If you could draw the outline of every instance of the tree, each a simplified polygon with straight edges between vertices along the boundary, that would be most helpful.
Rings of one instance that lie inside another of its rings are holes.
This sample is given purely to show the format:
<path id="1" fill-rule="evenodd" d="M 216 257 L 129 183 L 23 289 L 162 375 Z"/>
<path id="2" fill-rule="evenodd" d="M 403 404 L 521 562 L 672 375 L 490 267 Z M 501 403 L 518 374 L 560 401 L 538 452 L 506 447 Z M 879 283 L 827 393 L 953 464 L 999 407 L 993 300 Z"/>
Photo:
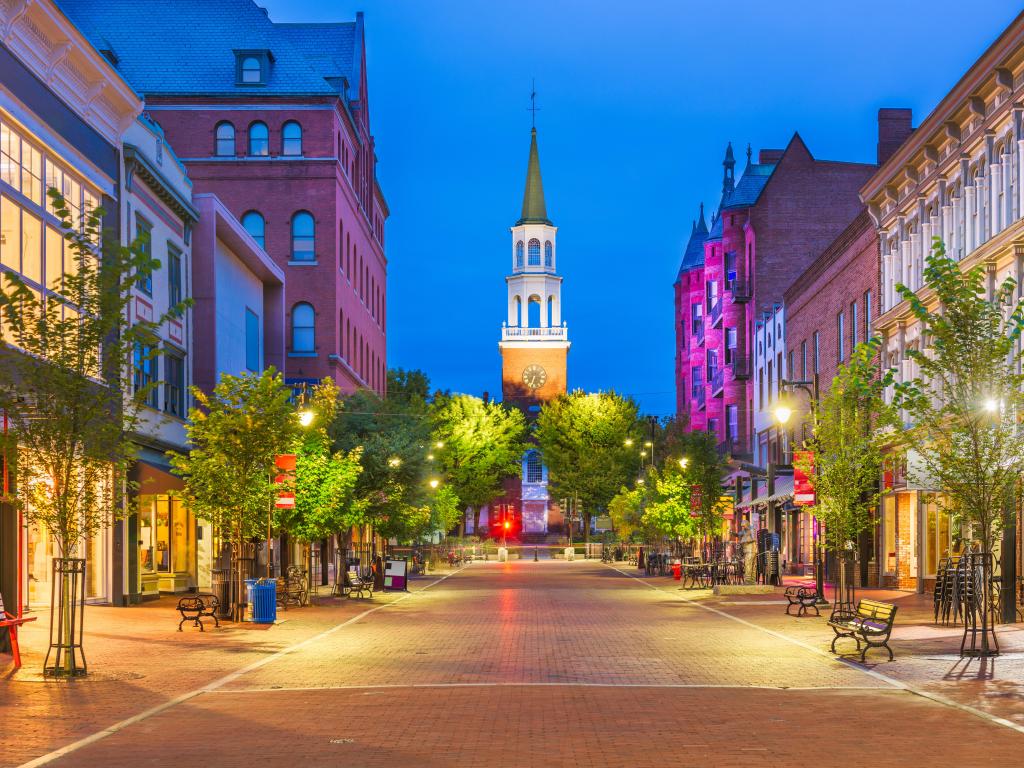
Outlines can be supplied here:
<path id="1" fill-rule="evenodd" d="M 558 397 L 544 404 L 537 421 L 536 437 L 549 472 L 549 485 L 555 496 L 578 497 L 583 506 L 584 536 L 589 539 L 590 518 L 596 510 L 605 509 L 621 487 L 636 476 L 639 465 L 639 452 L 633 444 L 640 434 L 637 406 L 632 399 L 622 397 L 613 392 L 589 393 L 577 390 Z"/>
<path id="2" fill-rule="evenodd" d="M 645 485 L 640 485 L 631 489 L 623 485 L 619 491 L 610 501 L 608 505 L 608 511 L 615 531 L 622 540 L 630 540 L 633 536 L 639 535 L 645 538 L 644 534 L 648 533 L 650 528 L 644 520 L 645 502 Z"/>
<path id="3" fill-rule="evenodd" d="M 651 470 L 648 475 L 645 486 L 650 488 L 650 497 L 646 505 L 643 517 L 644 523 L 661 533 L 675 540 L 685 540 L 693 538 L 697 532 L 697 519 L 692 514 L 692 487 L 686 474 L 677 464 L 674 468 L 668 461 L 663 471 Z"/>
<path id="4" fill-rule="evenodd" d="M 506 478 L 520 475 L 522 458 L 528 447 L 526 422 L 522 412 L 493 401 L 485 402 L 478 397 L 460 395 L 436 397 L 432 410 L 433 439 L 437 458 L 445 479 L 462 503 L 472 508 L 475 522 L 474 530 L 479 532 L 480 508 L 504 494 L 502 481 Z"/>
<path id="5" fill-rule="evenodd" d="M 981 546 L 982 552 L 991 553 L 1008 509 L 1013 509 L 1018 498 L 1021 474 L 1024 470 L 1024 432 L 1019 428 L 1024 411 L 1024 379 L 1019 372 L 1022 357 L 1021 332 L 1024 327 L 1024 299 L 1014 298 L 1016 283 L 1010 277 L 997 286 L 983 264 L 963 272 L 957 262 L 947 257 L 942 242 L 936 237 L 924 274 L 930 297 L 923 299 L 902 284 L 896 287 L 920 326 L 925 346 L 906 352 L 919 371 L 911 380 L 896 385 L 897 400 L 910 417 L 911 427 L 901 433 L 905 444 L 920 456 L 925 476 L 921 484 L 943 489 L 939 501 Z"/>
<path id="6" fill-rule="evenodd" d="M 137 451 L 131 437 L 142 425 L 142 409 L 157 383 L 136 375 L 133 387 L 127 377 L 136 362 L 140 367 L 160 353 L 153 341 L 157 329 L 167 320 L 181 315 L 188 305 L 183 302 L 152 321 L 139 320 L 126 325 L 136 280 L 147 278 L 159 265 L 139 239 L 127 247 L 100 235 L 103 208 L 87 211 L 78 222 L 72 220 L 70 208 L 60 194 L 48 191 L 51 209 L 61 221 L 68 272 L 54 279 L 44 297 L 13 272 L 5 272 L 0 298 L 4 342 L 0 346 L 0 405 L 11 427 L 3 437 L 5 456 L 17 456 L 18 478 L 13 499 L 27 523 L 43 527 L 55 543 L 59 560 L 85 556 L 82 544 L 108 526 L 120 512 L 127 471 Z M 63 653 L 77 629 L 69 619 L 63 622 L 65 636 L 58 639 L 58 664 L 47 672 L 74 675 L 83 671 L 73 653 Z M 61 576 L 57 607 L 66 618 L 78 596 L 71 594 L 70 577 Z"/>
<path id="7" fill-rule="evenodd" d="M 884 394 L 892 379 L 892 372 L 881 373 L 876 362 L 881 341 L 876 338 L 857 346 L 848 363 L 840 365 L 828 391 L 814 409 L 814 432 L 806 447 L 812 452 L 811 456 L 795 456 L 794 463 L 808 478 L 815 491 L 815 505 L 808 509 L 825 525 L 825 546 L 837 553 L 849 549 L 860 533 L 871 526 L 870 510 L 877 506 L 880 493 L 878 480 L 882 470 L 885 444 L 893 439 L 887 429 L 898 426 L 897 413 L 885 400 Z"/>
<path id="8" fill-rule="evenodd" d="M 190 409 L 186 430 L 191 449 L 188 454 L 169 452 L 172 470 L 184 480 L 183 497 L 197 516 L 211 522 L 217 530 L 230 539 L 235 579 L 232 602 L 235 620 L 241 620 L 241 558 L 244 539 L 264 533 L 268 515 L 277 496 L 275 457 L 288 451 L 295 444 L 299 427 L 296 411 L 290 401 L 291 392 L 278 372 L 271 368 L 259 374 L 223 375 L 211 394 L 193 386 L 191 391 L 197 405 Z"/>
<path id="9" fill-rule="evenodd" d="M 365 517 L 365 503 L 356 496 L 356 485 L 362 470 L 360 462 L 362 450 L 357 447 L 348 452 L 333 451 L 327 428 L 334 420 L 339 407 L 338 389 L 332 379 L 326 379 L 312 389 L 310 401 L 304 406 L 313 413 L 313 422 L 297 434 L 296 465 L 294 485 L 295 507 L 277 510 L 276 520 L 277 526 L 308 546 L 314 541 L 347 532 L 354 525 L 362 524 Z"/>
<path id="10" fill-rule="evenodd" d="M 429 381 L 421 371 L 389 370 L 386 400 L 370 390 L 360 390 L 346 397 L 327 430 L 334 450 L 348 454 L 360 449 L 362 470 L 357 480 L 355 492 L 361 506 L 363 523 L 371 523 L 380 534 L 402 533 L 406 529 L 402 519 L 427 505 L 429 487 L 427 483 L 434 462 L 430 458 Z M 348 546 L 351 540 L 351 528 L 345 532 L 344 545 Z"/>

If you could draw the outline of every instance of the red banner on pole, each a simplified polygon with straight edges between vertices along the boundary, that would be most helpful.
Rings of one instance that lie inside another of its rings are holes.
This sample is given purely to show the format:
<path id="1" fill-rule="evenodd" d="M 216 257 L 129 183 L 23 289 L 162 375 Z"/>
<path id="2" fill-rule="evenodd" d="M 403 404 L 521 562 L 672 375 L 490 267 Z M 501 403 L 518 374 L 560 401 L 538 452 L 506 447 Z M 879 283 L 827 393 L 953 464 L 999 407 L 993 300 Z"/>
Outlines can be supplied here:
<path id="1" fill-rule="evenodd" d="M 274 482 L 279 485 L 283 485 L 294 481 L 294 475 L 296 468 L 296 461 L 297 459 L 295 454 L 282 454 L 275 456 L 275 466 L 280 472 L 275 478 Z M 290 509 L 295 507 L 295 493 L 291 491 L 280 490 L 274 507 L 281 509 Z"/>
<path id="2" fill-rule="evenodd" d="M 794 473 L 794 504 L 800 506 L 813 506 L 816 502 L 815 492 L 810 479 L 814 471 L 814 457 L 812 451 L 794 451 L 793 457 Z"/>
<path id="3" fill-rule="evenodd" d="M 702 487 L 698 485 L 693 485 L 691 488 L 691 495 L 690 499 L 691 503 L 691 517 L 699 517 L 702 504 Z"/>

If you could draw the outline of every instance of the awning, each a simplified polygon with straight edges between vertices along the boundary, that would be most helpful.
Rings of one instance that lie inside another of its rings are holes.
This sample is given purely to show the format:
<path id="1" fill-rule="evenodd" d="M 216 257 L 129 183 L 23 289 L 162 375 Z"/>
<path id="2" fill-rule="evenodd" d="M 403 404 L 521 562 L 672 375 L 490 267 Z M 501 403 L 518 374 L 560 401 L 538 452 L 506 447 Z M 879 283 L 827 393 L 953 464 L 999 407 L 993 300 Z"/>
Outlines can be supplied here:
<path id="1" fill-rule="evenodd" d="M 141 495 L 147 495 L 166 494 L 171 491 L 184 490 L 183 479 L 170 473 L 168 465 L 162 465 L 142 459 L 137 459 L 134 464 L 130 473 L 130 479 L 138 484 L 136 494 Z"/>
<path id="2" fill-rule="evenodd" d="M 775 492 L 770 496 L 766 493 L 753 499 L 742 502 L 736 505 L 736 509 L 743 509 L 761 506 L 765 506 L 770 502 L 784 501 L 793 497 L 793 480 L 792 476 L 782 476 L 775 479 Z"/>

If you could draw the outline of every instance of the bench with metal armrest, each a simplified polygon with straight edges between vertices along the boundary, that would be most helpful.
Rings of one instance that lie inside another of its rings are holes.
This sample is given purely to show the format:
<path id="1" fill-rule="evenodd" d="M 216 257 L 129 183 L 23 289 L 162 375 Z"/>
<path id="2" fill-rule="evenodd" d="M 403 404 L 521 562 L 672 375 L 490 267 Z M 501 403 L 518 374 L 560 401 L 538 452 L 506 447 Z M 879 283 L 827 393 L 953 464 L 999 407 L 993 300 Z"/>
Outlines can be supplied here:
<path id="1" fill-rule="evenodd" d="M 812 583 L 806 583 L 804 584 L 786 587 L 784 595 L 788 602 L 786 610 L 786 615 L 793 615 L 790 613 L 792 606 L 798 606 L 797 617 L 801 616 L 805 614 L 809 608 L 813 608 L 820 617 L 820 612 L 817 605 L 819 598 L 816 585 Z"/>
<path id="2" fill-rule="evenodd" d="M 891 604 L 862 599 L 857 604 L 856 609 L 852 612 L 834 612 L 828 623 L 836 634 L 831 645 L 831 652 L 836 653 L 835 644 L 838 639 L 846 637 L 854 639 L 857 644 L 857 650 L 861 651 L 861 661 L 864 662 L 867 651 L 873 648 L 885 648 L 889 653 L 889 660 L 892 661 L 894 654 L 888 643 L 893 627 L 897 606 Z M 862 650 L 861 642 L 865 643 Z"/>
<path id="3" fill-rule="evenodd" d="M 354 570 L 350 570 L 346 572 L 346 590 L 345 594 L 350 598 L 354 596 L 361 598 L 367 597 L 372 598 L 374 589 L 374 581 L 371 575 L 364 577 Z"/>
<path id="4" fill-rule="evenodd" d="M 178 631 L 182 631 L 182 625 L 187 621 L 193 621 L 193 626 L 197 626 L 205 632 L 202 617 L 209 617 L 214 619 L 216 628 L 220 626 L 216 612 L 220 606 L 219 598 L 211 594 L 198 594 L 180 598 L 176 607 L 182 618 L 179 623 Z"/>

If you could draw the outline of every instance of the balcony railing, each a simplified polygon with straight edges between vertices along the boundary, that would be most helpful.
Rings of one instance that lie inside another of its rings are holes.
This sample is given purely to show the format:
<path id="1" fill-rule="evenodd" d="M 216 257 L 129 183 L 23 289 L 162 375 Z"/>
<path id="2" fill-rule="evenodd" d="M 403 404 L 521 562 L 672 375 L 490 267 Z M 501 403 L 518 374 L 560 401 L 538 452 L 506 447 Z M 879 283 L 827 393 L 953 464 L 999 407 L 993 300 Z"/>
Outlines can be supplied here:
<path id="1" fill-rule="evenodd" d="M 697 410 L 703 410 L 705 407 L 705 389 L 702 383 L 691 392 L 693 401 L 697 406 Z"/>
<path id="2" fill-rule="evenodd" d="M 502 326 L 502 341 L 508 341 L 536 340 L 541 341 L 562 341 L 567 340 L 567 328 L 563 323 L 563 326 L 540 327 Z"/>
<path id="3" fill-rule="evenodd" d="M 705 337 L 704 325 L 701 321 L 694 332 L 694 336 L 696 339 L 698 345 L 703 345 Z"/>
<path id="4" fill-rule="evenodd" d="M 724 368 L 719 368 L 714 370 L 713 370 L 709 379 L 711 383 L 712 396 L 716 396 L 721 395 L 724 389 Z"/>
<path id="5" fill-rule="evenodd" d="M 722 317 L 722 301 L 719 299 L 714 303 L 710 309 L 709 314 L 712 329 L 713 328 L 719 325 Z"/>
<path id="6" fill-rule="evenodd" d="M 742 356 L 735 356 L 731 364 L 733 376 L 736 379 L 748 379 L 751 374 L 751 366 L 749 358 Z"/>
<path id="7" fill-rule="evenodd" d="M 731 282 L 731 294 L 734 302 L 740 303 L 749 301 L 752 297 L 752 289 L 749 280 L 737 278 Z"/>

